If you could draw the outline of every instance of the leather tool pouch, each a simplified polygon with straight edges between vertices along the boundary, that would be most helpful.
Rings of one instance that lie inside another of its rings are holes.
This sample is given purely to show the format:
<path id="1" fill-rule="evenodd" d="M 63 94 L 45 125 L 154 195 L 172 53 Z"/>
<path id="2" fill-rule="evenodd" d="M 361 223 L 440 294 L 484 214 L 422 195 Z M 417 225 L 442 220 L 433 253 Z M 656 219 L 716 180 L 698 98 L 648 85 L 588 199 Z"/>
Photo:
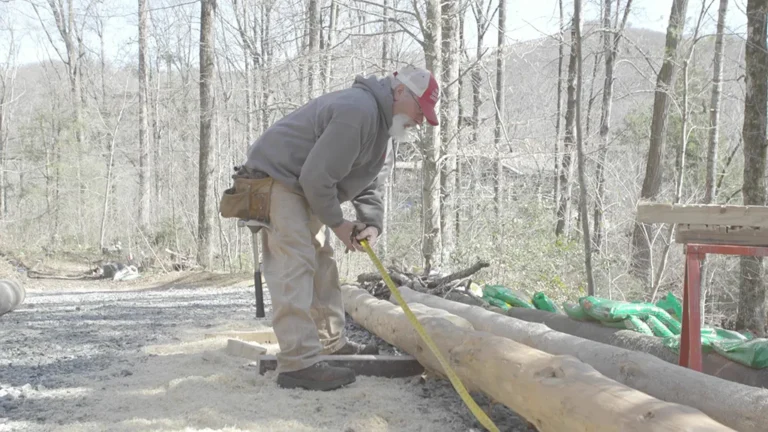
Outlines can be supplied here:
<path id="1" fill-rule="evenodd" d="M 223 192 L 220 202 L 219 209 L 221 216 L 225 218 L 236 218 L 246 220 L 256 220 L 266 224 L 270 224 L 270 207 L 271 193 L 274 179 L 261 173 L 246 172 L 243 167 L 237 167 L 237 174 L 233 175 L 234 185 Z"/>

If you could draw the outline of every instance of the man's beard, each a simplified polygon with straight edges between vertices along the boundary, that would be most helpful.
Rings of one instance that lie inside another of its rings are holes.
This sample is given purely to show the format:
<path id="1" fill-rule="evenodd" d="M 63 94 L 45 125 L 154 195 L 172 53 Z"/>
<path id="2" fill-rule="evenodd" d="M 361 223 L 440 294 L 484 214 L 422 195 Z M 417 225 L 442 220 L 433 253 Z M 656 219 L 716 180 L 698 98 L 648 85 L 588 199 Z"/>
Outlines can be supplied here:
<path id="1" fill-rule="evenodd" d="M 405 143 L 414 141 L 416 139 L 416 135 L 412 129 L 415 124 L 410 117 L 404 114 L 398 114 L 393 117 L 392 125 L 389 129 L 389 135 L 397 141 Z M 406 128 L 406 126 L 410 126 L 410 128 Z"/>

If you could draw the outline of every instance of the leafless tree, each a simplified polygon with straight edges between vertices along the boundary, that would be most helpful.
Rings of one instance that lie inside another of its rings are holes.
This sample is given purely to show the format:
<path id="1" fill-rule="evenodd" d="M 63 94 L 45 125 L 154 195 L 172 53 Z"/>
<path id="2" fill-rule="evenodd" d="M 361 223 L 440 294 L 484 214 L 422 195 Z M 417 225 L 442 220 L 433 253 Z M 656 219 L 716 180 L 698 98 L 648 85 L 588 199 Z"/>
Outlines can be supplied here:
<path id="1" fill-rule="evenodd" d="M 671 97 L 670 93 L 674 86 L 677 72 L 678 45 L 682 39 L 688 5 L 688 0 L 673 0 L 666 37 L 664 61 L 657 77 L 652 119 L 650 145 L 646 166 L 645 176 L 640 196 L 641 200 L 655 200 L 661 188 L 662 172 L 661 159 L 665 152 L 668 111 Z M 650 248 L 651 228 L 648 224 L 636 223 L 634 229 L 632 239 L 632 249 L 631 272 L 645 281 L 646 285 L 650 290 L 652 282 L 650 278 Z"/>
<path id="2" fill-rule="evenodd" d="M 211 176 L 213 169 L 213 144 L 214 140 L 213 119 L 215 114 L 214 77 L 215 59 L 214 61 L 215 49 L 214 28 L 216 9 L 216 0 L 202 0 L 201 7 L 200 54 L 200 134 L 199 157 L 198 210 L 197 238 L 198 242 L 197 260 L 198 264 L 205 268 L 210 267 L 212 254 L 211 223 L 212 216 L 209 201 L 212 197 L 213 180 Z"/>
<path id="3" fill-rule="evenodd" d="M 744 104 L 744 118 L 742 134 L 744 139 L 743 201 L 745 205 L 766 206 L 766 185 L 765 181 L 766 163 L 766 107 L 768 107 L 768 47 L 766 43 L 768 20 L 768 0 L 747 0 L 747 41 L 745 58 L 746 64 L 746 92 Z M 765 304 L 766 298 L 763 263 L 763 257 L 741 257 L 741 277 L 739 287 L 739 305 L 736 320 L 736 329 L 747 329 L 764 338 L 766 329 L 766 315 Z"/>

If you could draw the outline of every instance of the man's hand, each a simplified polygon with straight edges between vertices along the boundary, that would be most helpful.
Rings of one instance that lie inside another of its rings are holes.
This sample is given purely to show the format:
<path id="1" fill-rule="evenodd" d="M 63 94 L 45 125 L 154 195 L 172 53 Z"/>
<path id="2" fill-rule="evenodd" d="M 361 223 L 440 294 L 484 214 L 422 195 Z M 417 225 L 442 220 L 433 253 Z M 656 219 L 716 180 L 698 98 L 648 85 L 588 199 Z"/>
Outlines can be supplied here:
<path id="1" fill-rule="evenodd" d="M 344 220 L 342 224 L 332 229 L 334 233 L 342 242 L 346 247 L 348 251 L 352 250 L 363 251 L 362 246 L 357 241 L 353 241 L 352 233 L 355 227 L 359 230 L 365 231 L 365 226 L 363 223 Z"/>
<path id="2" fill-rule="evenodd" d="M 377 227 L 372 226 L 368 226 L 359 233 L 356 237 L 357 241 L 367 239 L 368 243 L 372 249 L 375 245 L 379 235 Z"/>

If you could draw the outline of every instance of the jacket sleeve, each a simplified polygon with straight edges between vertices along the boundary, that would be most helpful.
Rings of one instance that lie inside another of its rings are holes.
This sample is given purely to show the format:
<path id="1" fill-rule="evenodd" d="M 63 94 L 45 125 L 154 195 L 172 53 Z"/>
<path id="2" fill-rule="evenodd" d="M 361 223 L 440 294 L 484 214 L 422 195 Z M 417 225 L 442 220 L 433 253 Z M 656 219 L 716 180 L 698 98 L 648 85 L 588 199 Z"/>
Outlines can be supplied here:
<path id="1" fill-rule="evenodd" d="M 339 199 L 336 184 L 344 178 L 351 170 L 353 164 L 361 150 L 361 144 L 366 138 L 366 127 L 360 116 L 348 117 L 344 114 L 337 113 L 333 116 L 309 153 L 302 167 L 299 178 L 299 182 L 312 211 L 316 214 L 322 223 L 332 228 L 339 226 L 343 221 L 343 213 Z"/>
<path id="2" fill-rule="evenodd" d="M 357 215 L 357 219 L 364 224 L 376 227 L 380 235 L 383 231 L 384 215 L 384 198 L 386 183 L 390 177 L 394 162 L 394 153 L 391 138 L 387 146 L 387 152 L 384 165 L 375 179 L 356 197 L 351 201 L 354 207 Z"/>

